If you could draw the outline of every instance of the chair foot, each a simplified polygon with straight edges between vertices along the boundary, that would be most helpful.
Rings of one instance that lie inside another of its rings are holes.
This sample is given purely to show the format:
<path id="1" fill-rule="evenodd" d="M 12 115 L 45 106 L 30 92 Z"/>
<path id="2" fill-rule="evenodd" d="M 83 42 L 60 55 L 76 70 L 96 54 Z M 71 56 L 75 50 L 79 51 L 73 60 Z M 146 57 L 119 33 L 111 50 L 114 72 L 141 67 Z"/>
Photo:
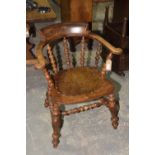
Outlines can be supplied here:
<path id="1" fill-rule="evenodd" d="M 117 129 L 119 122 L 118 124 L 119 119 L 120 118 L 116 116 L 116 117 L 111 118 L 113 128 L 116 129 Z"/>
<path id="2" fill-rule="evenodd" d="M 53 132 L 52 137 L 53 141 L 52 139 L 53 147 L 56 148 L 58 146 L 59 142 L 60 133 L 61 123 L 62 119 L 61 121 L 61 114 L 60 109 L 58 104 L 53 104 L 53 107 L 49 109 L 51 110 L 52 122 Z"/>
<path id="3" fill-rule="evenodd" d="M 108 101 L 109 99 L 108 105 L 107 105 L 111 113 L 112 118 L 111 116 L 112 125 L 114 129 L 117 129 L 119 123 L 119 119 L 118 115 L 119 109 L 118 104 L 116 102 L 115 98 L 113 94 L 111 94 L 110 96 L 109 94 Z"/>

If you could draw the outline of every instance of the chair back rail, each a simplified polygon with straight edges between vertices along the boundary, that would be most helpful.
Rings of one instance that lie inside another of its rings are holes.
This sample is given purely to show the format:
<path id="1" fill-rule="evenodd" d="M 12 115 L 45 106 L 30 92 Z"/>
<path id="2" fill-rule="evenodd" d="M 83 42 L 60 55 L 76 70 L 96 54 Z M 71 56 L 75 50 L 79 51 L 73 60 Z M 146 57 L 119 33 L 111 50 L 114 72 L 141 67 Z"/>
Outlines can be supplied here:
<path id="1" fill-rule="evenodd" d="M 98 46 L 96 51 L 95 62 L 95 66 L 98 67 L 98 66 L 100 55 L 102 51 L 102 46 L 106 47 L 109 51 L 109 54 L 106 59 L 107 60 L 112 58 L 112 54 L 116 54 L 117 55 L 121 54 L 122 50 L 120 48 L 116 48 L 113 46 L 107 41 L 100 36 L 96 34 L 89 31 L 88 29 L 88 25 L 85 23 L 67 23 L 63 24 L 56 24 L 52 26 L 49 26 L 40 30 L 40 33 L 42 37 L 42 41 L 40 42 L 36 48 L 36 53 L 38 60 L 38 64 L 36 64 L 36 67 L 39 68 L 44 68 L 46 64 L 46 61 L 43 55 L 43 49 L 47 44 L 47 49 L 48 53 L 52 66 L 54 74 L 56 74 L 60 69 L 58 70 L 59 65 L 56 63 L 59 63 L 55 57 L 56 57 L 53 52 L 53 49 L 54 45 L 50 46 L 50 42 L 57 40 L 63 41 L 64 56 L 66 60 L 67 67 L 68 69 L 74 67 L 75 65 L 75 61 L 73 58 L 71 62 L 71 57 L 74 58 L 72 53 L 70 52 L 68 39 L 71 37 L 75 38 L 76 37 L 81 38 L 81 42 L 80 57 L 79 59 L 81 67 L 82 66 L 84 66 L 85 62 L 85 47 L 86 39 L 91 40 L 89 39 L 95 40 L 98 42 Z M 102 67 L 101 74 L 102 77 L 104 77 L 106 73 L 106 63 L 104 63 Z M 74 61 L 74 64 L 71 63 Z"/>

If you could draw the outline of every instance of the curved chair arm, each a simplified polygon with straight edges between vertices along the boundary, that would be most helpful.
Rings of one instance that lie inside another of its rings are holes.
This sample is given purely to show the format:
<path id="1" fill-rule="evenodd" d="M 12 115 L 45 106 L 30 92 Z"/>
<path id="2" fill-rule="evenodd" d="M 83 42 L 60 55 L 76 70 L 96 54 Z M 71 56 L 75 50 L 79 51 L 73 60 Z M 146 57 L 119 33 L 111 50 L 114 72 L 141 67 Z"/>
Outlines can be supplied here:
<path id="1" fill-rule="evenodd" d="M 45 64 L 46 66 L 46 59 L 44 57 L 43 53 L 43 49 L 46 44 L 45 42 L 40 42 L 36 47 L 35 51 L 36 49 L 36 56 L 38 61 L 35 65 L 35 66 L 37 69 L 41 69 L 44 68 Z"/>
<path id="2" fill-rule="evenodd" d="M 101 43 L 103 44 L 101 45 L 103 45 L 108 49 L 109 49 L 111 53 L 118 55 L 120 55 L 121 54 L 123 50 L 121 48 L 117 48 L 112 45 L 107 41 L 98 35 L 97 35 L 94 33 L 90 32 L 88 35 L 90 38 L 95 39 Z"/>
<path id="3" fill-rule="evenodd" d="M 109 49 L 112 54 L 120 55 L 122 53 L 122 49 L 121 48 L 117 48 L 112 45 L 107 41 L 101 37 L 95 34 L 95 33 L 90 32 L 86 34 L 83 35 L 90 37 L 88 38 L 94 39 L 98 41 L 108 49 Z M 43 51 L 44 46 L 46 45 L 48 41 L 42 41 L 37 45 L 36 50 L 36 56 L 38 60 L 38 63 L 35 64 L 35 67 L 39 69 L 43 68 L 46 64 L 46 59 L 44 58 Z"/>

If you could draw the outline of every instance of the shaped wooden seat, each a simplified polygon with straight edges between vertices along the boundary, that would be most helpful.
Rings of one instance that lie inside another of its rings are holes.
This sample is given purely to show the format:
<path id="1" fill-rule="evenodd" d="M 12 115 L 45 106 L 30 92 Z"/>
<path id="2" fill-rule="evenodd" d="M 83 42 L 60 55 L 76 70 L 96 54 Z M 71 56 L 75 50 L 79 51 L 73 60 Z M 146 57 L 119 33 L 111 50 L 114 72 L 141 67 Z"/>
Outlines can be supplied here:
<path id="1" fill-rule="evenodd" d="M 58 73 L 55 78 L 56 78 L 57 83 L 56 86 L 57 86 L 59 91 L 63 94 L 69 96 L 73 96 L 77 95 L 88 94 L 94 92 L 95 90 L 102 89 L 102 87 L 106 89 L 106 87 L 109 87 L 109 89 L 113 90 L 113 88 L 114 88 L 112 84 L 106 80 L 103 80 L 100 75 L 100 72 L 94 68 L 82 67 L 78 67 L 78 68 L 66 70 Z M 102 92 L 102 95 L 106 95 L 103 93 L 106 93 L 106 90 Z M 92 75 L 96 74 L 95 75 L 95 76 Z"/>
<path id="2" fill-rule="evenodd" d="M 48 87 L 46 95 L 45 107 L 49 107 L 51 114 L 52 119 L 53 135 L 52 133 L 53 141 L 53 146 L 56 147 L 58 146 L 60 134 L 60 130 L 62 123 L 62 116 L 68 115 L 85 111 L 105 105 L 108 107 L 112 115 L 112 119 L 111 117 L 113 127 L 116 129 L 118 125 L 118 107 L 114 94 L 115 89 L 112 81 L 106 78 L 106 74 L 110 69 L 110 65 L 113 54 L 121 55 L 122 50 L 113 46 L 108 42 L 101 37 L 93 33 L 88 30 L 88 25 L 84 23 L 67 23 L 63 24 L 57 24 L 44 28 L 40 30 L 42 37 L 42 39 L 36 48 L 36 54 L 38 62 L 35 67 L 42 70 L 48 83 Z M 90 39 L 94 40 L 98 43 L 94 50 L 95 50 L 96 54 L 94 58 L 96 63 L 92 66 L 86 66 L 85 45 L 86 44 L 85 39 Z M 70 51 L 68 39 L 71 37 L 81 37 L 81 44 L 80 53 L 79 62 L 79 66 L 75 65 L 73 56 Z M 82 106 L 72 109 L 64 111 L 61 110 L 60 106 L 63 105 L 80 103 L 93 100 L 94 103 L 87 105 Z M 99 62 L 100 56 L 102 49 L 102 45 L 109 49 L 109 53 L 107 56 L 106 63 L 105 61 L 100 69 L 99 67 Z M 63 48 L 61 52 L 55 50 L 57 49 L 53 47 L 58 45 L 57 41 L 62 42 Z M 60 52 L 64 61 L 60 61 Z M 43 54 L 43 51 L 47 51 L 47 54 Z M 64 69 L 62 62 L 66 64 Z M 45 55 L 49 57 L 45 59 Z"/>

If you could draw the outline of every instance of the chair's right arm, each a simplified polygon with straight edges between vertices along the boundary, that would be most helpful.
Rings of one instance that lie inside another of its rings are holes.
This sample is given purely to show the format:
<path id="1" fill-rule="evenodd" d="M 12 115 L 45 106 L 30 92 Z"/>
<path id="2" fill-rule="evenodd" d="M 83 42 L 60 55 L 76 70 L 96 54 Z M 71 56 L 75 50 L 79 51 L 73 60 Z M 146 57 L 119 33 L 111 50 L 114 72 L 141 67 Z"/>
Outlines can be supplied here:
<path id="1" fill-rule="evenodd" d="M 45 42 L 40 42 L 36 47 L 35 51 L 36 49 L 37 64 L 36 62 L 35 66 L 37 69 L 41 69 L 45 67 L 46 63 L 46 59 L 44 57 L 43 53 L 43 49 L 46 44 Z"/>

